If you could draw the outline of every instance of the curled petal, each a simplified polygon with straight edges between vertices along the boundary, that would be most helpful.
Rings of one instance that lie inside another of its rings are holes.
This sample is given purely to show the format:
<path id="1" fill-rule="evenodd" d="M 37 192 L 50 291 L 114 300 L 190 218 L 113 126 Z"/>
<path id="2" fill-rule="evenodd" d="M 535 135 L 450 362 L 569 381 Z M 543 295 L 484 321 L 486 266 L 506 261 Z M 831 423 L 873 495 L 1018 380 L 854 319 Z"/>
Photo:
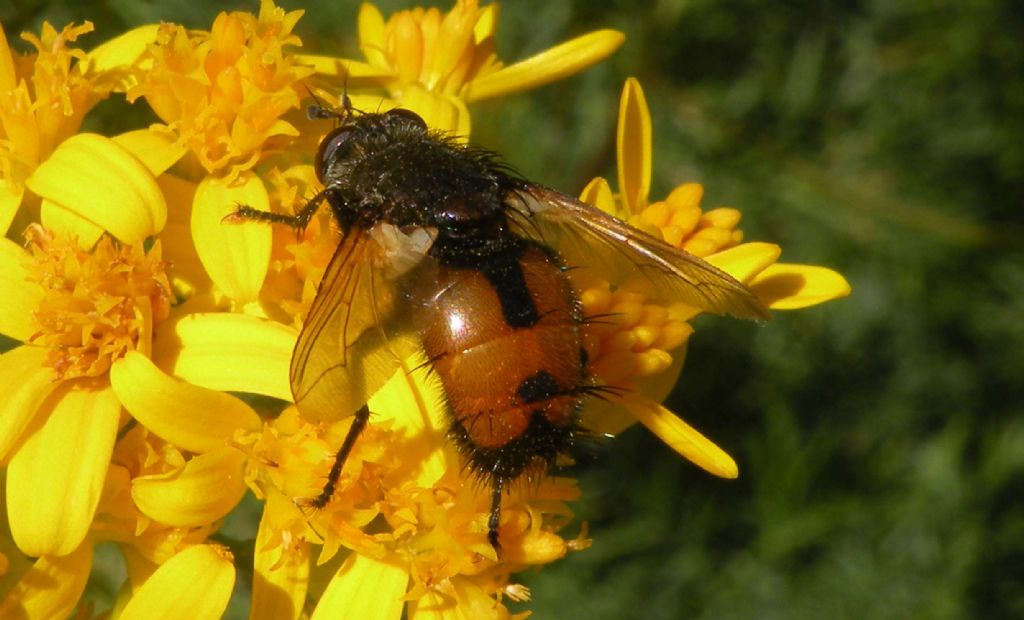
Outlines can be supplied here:
<path id="1" fill-rule="evenodd" d="M 847 296 L 851 293 L 851 287 L 844 277 L 836 271 L 821 266 L 776 263 L 758 274 L 750 283 L 750 287 L 757 297 L 772 309 L 789 310 L 804 308 Z"/>
<path id="2" fill-rule="evenodd" d="M 91 567 L 93 549 L 89 542 L 83 542 L 79 547 L 66 555 L 40 557 L 29 569 L 7 595 L 0 608 L 0 617 L 14 619 L 67 618 L 78 603 L 87 583 Z"/>
<path id="3" fill-rule="evenodd" d="M 262 394 L 285 400 L 292 400 L 291 389 L 288 381 L 290 360 L 297 336 L 294 329 L 279 323 L 241 314 L 210 313 L 206 314 L 191 314 L 162 323 L 157 327 L 155 339 L 161 346 L 154 351 L 154 361 L 161 369 L 190 383 L 214 390 Z"/>
<path id="4" fill-rule="evenodd" d="M 312 615 L 311 620 L 325 620 L 329 618 L 359 618 L 363 620 L 400 620 L 404 604 L 403 597 L 410 577 L 405 570 L 357 553 L 352 553 L 331 580 Z M 374 596 L 365 596 L 366 592 L 372 592 Z"/>
<path id="5" fill-rule="evenodd" d="M 246 403 L 228 394 L 199 387 L 176 379 L 165 374 L 148 358 L 137 352 L 130 352 L 123 358 L 115 362 L 110 371 L 111 384 L 121 403 L 136 419 L 160 437 L 190 452 L 203 453 L 223 447 L 238 428 L 257 432 L 261 427 L 260 418 Z"/>
<path id="6" fill-rule="evenodd" d="M 639 421 L 670 447 L 695 464 L 712 474 L 725 478 L 737 478 L 738 468 L 734 460 L 720 448 L 670 411 L 654 401 L 635 395 L 624 400 L 624 404 Z"/>
<path id="7" fill-rule="evenodd" d="M 161 523 L 176 527 L 195 527 L 212 523 L 222 518 L 241 500 L 246 488 L 243 474 L 244 454 L 228 446 L 212 452 L 195 456 L 187 462 L 182 470 L 163 474 L 137 477 L 132 482 L 132 499 L 145 515 Z"/>
<path id="8" fill-rule="evenodd" d="M 114 443 L 121 407 L 112 389 L 96 380 L 66 380 L 45 400 L 36 419 L 41 421 L 38 427 L 28 429 L 23 443 L 11 459 L 7 477 L 7 502 L 12 536 L 20 549 L 28 555 L 65 555 L 76 549 L 85 537 L 99 501 Z"/>
<path id="9" fill-rule="evenodd" d="M 77 134 L 62 143 L 33 173 L 26 183 L 34 193 L 101 227 L 123 242 L 136 243 L 162 230 L 167 218 L 166 204 L 153 175 L 135 156 L 109 138 L 95 134 Z"/>
<path id="10" fill-rule="evenodd" d="M 650 186 L 652 159 L 651 119 L 645 97 L 638 81 L 634 78 L 629 78 L 626 82 L 621 96 L 617 129 L 618 182 L 623 201 L 630 215 L 637 215 L 646 205 Z"/>
<path id="11" fill-rule="evenodd" d="M 0 333 L 20 341 L 25 341 L 38 330 L 39 326 L 33 317 L 33 311 L 37 309 L 43 297 L 43 289 L 37 283 L 29 281 L 30 274 L 26 262 L 27 256 L 24 250 L 17 243 L 5 238 L 0 238 L 0 290 L 2 294 L 0 301 Z"/>
<path id="12" fill-rule="evenodd" d="M 529 89 L 562 79 L 604 59 L 616 50 L 625 41 L 625 36 L 620 32 L 612 30 L 599 30 L 578 37 L 531 57 L 475 79 L 467 87 L 464 98 L 468 103 Z"/>
<path id="13" fill-rule="evenodd" d="M 257 299 L 268 269 L 271 251 L 272 231 L 269 225 L 259 222 L 226 222 L 225 218 L 235 211 L 241 204 L 263 211 L 269 210 L 269 199 L 264 185 L 255 174 L 246 173 L 233 184 L 209 176 L 199 184 L 194 197 L 191 224 L 192 234 L 199 257 L 213 281 L 224 293 L 237 302 L 244 303 Z"/>
<path id="14" fill-rule="evenodd" d="M 210 545 L 196 545 L 178 553 L 158 568 L 134 594 L 119 616 L 120 620 L 178 620 L 184 618 L 191 620 L 220 619 L 227 606 L 235 580 L 235 569 L 228 553 L 221 548 Z"/>
<path id="15" fill-rule="evenodd" d="M 56 387 L 53 370 L 43 366 L 47 351 L 41 347 L 21 346 L 0 355 L 0 375 L 8 386 L 0 394 L 0 462 L 5 462 L 9 454 L 33 419 L 43 401 Z"/>

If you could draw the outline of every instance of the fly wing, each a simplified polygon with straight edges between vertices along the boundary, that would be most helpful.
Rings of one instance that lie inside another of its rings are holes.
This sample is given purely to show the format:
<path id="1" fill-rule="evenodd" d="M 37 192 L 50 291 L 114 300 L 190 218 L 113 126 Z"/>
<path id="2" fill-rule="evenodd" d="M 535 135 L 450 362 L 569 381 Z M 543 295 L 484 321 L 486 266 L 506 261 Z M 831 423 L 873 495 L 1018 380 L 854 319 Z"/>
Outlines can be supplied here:
<path id="1" fill-rule="evenodd" d="M 697 257 L 651 236 L 592 206 L 548 188 L 532 185 L 516 190 L 507 201 L 514 214 L 513 220 L 523 234 L 540 239 L 556 249 L 570 267 L 590 270 L 605 279 L 620 284 L 626 282 L 639 283 L 652 298 L 668 301 L 679 301 L 708 312 L 731 315 L 739 318 L 761 320 L 771 318 L 768 310 L 748 288 L 725 272 Z"/>
<path id="2" fill-rule="evenodd" d="M 352 227 L 343 237 L 325 272 L 296 344 L 291 361 L 290 378 L 295 403 L 306 419 L 332 421 L 354 413 L 391 377 L 403 361 L 418 349 L 419 341 L 411 327 L 408 310 L 394 279 L 389 277 L 373 263 L 380 255 L 376 242 L 366 230 Z"/>

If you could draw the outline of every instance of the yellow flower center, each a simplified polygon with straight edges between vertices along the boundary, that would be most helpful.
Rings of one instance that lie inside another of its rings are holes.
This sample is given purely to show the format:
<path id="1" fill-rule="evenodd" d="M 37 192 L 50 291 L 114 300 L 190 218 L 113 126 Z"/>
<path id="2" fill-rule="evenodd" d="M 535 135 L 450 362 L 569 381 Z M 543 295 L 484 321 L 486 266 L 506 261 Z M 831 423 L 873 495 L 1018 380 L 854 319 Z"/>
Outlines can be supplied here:
<path id="1" fill-rule="evenodd" d="M 168 264 L 161 259 L 159 241 L 147 252 L 139 245 L 123 245 L 109 237 L 103 237 L 91 251 L 82 250 L 75 239 L 54 235 L 36 224 L 27 229 L 32 277 L 44 290 L 43 298 L 33 316 L 41 329 L 30 338 L 34 344 L 49 348 L 47 364 L 56 370 L 58 379 L 102 375 L 108 371 L 112 363 L 127 352 L 149 344 L 141 340 L 151 332 L 152 325 L 167 317 L 173 298 L 165 270 Z"/>
<path id="2" fill-rule="evenodd" d="M 664 305 L 648 303 L 644 295 L 622 288 L 613 290 L 608 282 L 595 280 L 587 282 L 575 281 L 581 292 L 581 300 L 585 316 L 590 318 L 584 328 L 584 343 L 587 350 L 590 368 L 601 385 L 628 388 L 632 379 L 646 377 L 665 371 L 671 366 L 673 358 L 670 352 L 686 342 L 694 329 L 685 321 L 693 315 L 693 309 L 685 304 Z"/>
<path id="3" fill-rule="evenodd" d="M 454 452 L 447 456 L 452 465 L 440 480 L 428 487 L 416 483 L 414 473 L 420 464 L 408 456 L 418 451 L 399 432 L 391 430 L 386 422 L 373 422 L 363 431 L 348 458 L 329 502 L 317 509 L 311 500 L 322 492 L 336 453 L 351 423 L 351 417 L 334 424 L 312 424 L 303 420 L 292 407 L 266 426 L 261 435 L 242 442 L 250 457 L 247 478 L 258 496 L 267 498 L 266 519 L 272 524 L 271 553 L 279 554 L 277 564 L 299 560 L 302 539 L 323 544 L 317 562 L 326 562 L 343 547 L 374 558 L 386 558 L 408 568 L 412 583 L 408 596 L 411 600 L 435 592 L 450 594 L 466 580 L 495 599 L 525 592 L 509 583 L 511 572 L 527 565 L 545 564 L 564 556 L 567 551 L 586 547 L 582 540 L 567 541 L 556 534 L 573 516 L 565 503 L 579 496 L 574 481 L 547 477 L 535 485 L 513 488 L 503 501 L 501 535 L 503 562 L 498 562 L 486 537 L 490 495 L 474 479 L 467 479 Z"/>
<path id="4" fill-rule="evenodd" d="M 666 242 L 699 257 L 703 257 L 739 244 L 743 237 L 742 231 L 736 229 L 741 216 L 737 209 L 722 207 L 703 212 L 700 206 L 704 187 L 695 183 L 686 183 L 673 190 L 665 200 L 655 202 L 647 206 L 637 215 L 630 218 L 629 223 L 650 233 L 652 228 L 657 230 Z"/>
<path id="5" fill-rule="evenodd" d="M 487 540 L 487 522 L 489 515 L 489 495 L 479 482 L 467 478 L 452 454 L 453 467 L 433 487 L 427 488 L 408 485 L 390 489 L 382 515 L 392 527 L 390 549 L 409 564 L 412 583 L 408 596 L 412 598 L 435 592 L 458 598 L 462 588 L 472 587 L 497 601 L 503 596 L 528 595 L 528 591 L 510 582 L 512 573 L 531 565 L 538 566 L 562 558 L 567 552 L 581 547 L 577 542 L 564 540 L 556 532 L 571 521 L 572 514 L 565 502 L 576 499 L 579 493 L 574 481 L 562 478 L 545 477 L 533 484 L 515 488 L 503 498 L 500 536 L 502 555 L 499 562 Z"/>
<path id="6" fill-rule="evenodd" d="M 21 36 L 36 48 L 36 53 L 14 58 L 14 75 L 0 75 L 0 178 L 22 180 L 65 139 L 78 131 L 84 114 L 110 89 L 93 83 L 81 74 L 76 62 L 84 58 L 84 51 L 67 47 L 80 36 L 93 30 L 93 25 L 88 22 L 78 26 L 70 25 L 59 31 L 44 21 L 40 36 L 24 32 Z M 0 48 L 7 48 L 6 39 L 0 34 Z"/>
<path id="7" fill-rule="evenodd" d="M 323 491 L 337 452 L 352 421 L 351 417 L 332 424 L 313 424 L 302 419 L 294 407 L 286 410 L 276 420 L 267 424 L 261 435 L 243 441 L 241 448 L 248 453 L 247 481 L 257 496 L 267 498 L 283 557 L 296 547 L 301 540 L 312 540 L 324 543 L 320 561 L 326 561 L 342 547 L 380 554 L 380 548 L 373 538 L 361 529 L 378 516 L 383 493 L 380 480 L 401 465 L 396 451 L 388 449 L 393 441 L 392 433 L 381 424 L 370 424 L 361 434 L 347 460 L 331 495 L 322 507 L 316 508 L 314 501 Z"/>
<path id="8" fill-rule="evenodd" d="M 287 13 L 264 0 L 258 17 L 243 12 L 221 13 L 215 20 L 209 33 L 190 31 L 181 26 L 166 23 L 161 29 L 157 44 L 151 47 L 143 62 L 151 65 L 139 77 L 139 83 L 127 92 L 131 100 L 143 95 L 155 111 L 180 137 L 208 172 L 222 171 L 233 174 L 252 168 L 266 152 L 281 148 L 283 139 L 298 134 L 294 127 L 279 117 L 299 106 L 299 97 L 295 87 L 313 70 L 295 65 L 286 51 L 287 47 L 301 44 L 300 39 L 290 33 L 302 12 Z"/>

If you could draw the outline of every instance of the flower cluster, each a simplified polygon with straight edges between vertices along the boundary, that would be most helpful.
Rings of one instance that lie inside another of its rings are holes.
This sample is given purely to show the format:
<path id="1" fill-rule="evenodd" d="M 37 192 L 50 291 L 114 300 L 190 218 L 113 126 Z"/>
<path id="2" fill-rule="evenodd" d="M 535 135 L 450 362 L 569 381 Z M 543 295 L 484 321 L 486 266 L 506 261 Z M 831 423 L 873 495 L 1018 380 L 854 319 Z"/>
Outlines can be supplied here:
<path id="1" fill-rule="evenodd" d="M 360 10 L 358 29 L 364 60 L 298 54 L 295 27 L 302 15 L 262 0 L 259 13 L 221 13 L 206 32 L 171 24 L 143 26 L 85 52 L 76 46 L 91 24 L 22 35 L 36 51 L 17 55 L 0 31 L 0 311 L 0 333 L 16 343 L 0 355 L 0 462 L 6 468 L 0 554 L 0 617 L 92 617 L 80 604 L 96 544 L 115 543 L 124 559 L 128 579 L 115 604 L 119 617 L 220 617 L 228 603 L 240 566 L 252 572 L 251 617 L 510 618 L 505 602 L 530 596 L 513 575 L 589 546 L 585 527 L 575 538 L 562 536 L 579 490 L 571 479 L 550 477 L 511 489 L 503 502 L 500 559 L 487 540 L 489 500 L 445 438 L 448 423 L 442 390 L 422 359 L 412 358 L 370 399 L 371 422 L 351 451 L 328 502 L 316 503 L 353 417 L 327 422 L 307 419 L 290 404 L 289 365 L 293 347 L 339 236 L 329 212 L 317 213 L 300 234 L 254 222 L 224 223 L 240 203 L 262 211 L 290 214 L 321 188 L 302 149 L 325 131 L 301 117 L 305 93 L 347 89 L 354 100 L 372 101 L 370 109 L 402 106 L 418 111 L 432 127 L 469 136 L 469 103 L 543 85 L 581 70 L 610 55 L 624 40 L 617 31 L 596 31 L 506 66 L 494 49 L 498 5 L 458 0 L 450 11 L 414 9 L 385 17 L 370 3 Z M 744 281 L 767 307 L 790 310 L 848 294 L 843 277 L 825 268 L 778 263 L 778 246 L 742 242 L 737 209 L 700 210 L 701 187 L 683 184 L 662 201 L 648 202 L 651 125 L 639 84 L 628 81 L 619 119 L 619 193 L 598 179 L 584 191 L 583 198 Z M 696 307 L 661 304 L 615 282 L 581 276 L 574 283 L 587 314 L 608 317 L 587 327 L 585 339 L 593 374 L 616 395 L 586 415 L 588 427 L 615 433 L 637 419 L 692 461 L 718 475 L 736 476 L 736 466 L 726 454 L 658 403 L 679 374 Z M 96 103 L 111 95 L 151 108 L 161 123 L 112 136 L 81 132 L 83 118 Z M 248 492 L 261 502 L 262 517 L 250 546 L 223 544 L 216 531 Z"/>

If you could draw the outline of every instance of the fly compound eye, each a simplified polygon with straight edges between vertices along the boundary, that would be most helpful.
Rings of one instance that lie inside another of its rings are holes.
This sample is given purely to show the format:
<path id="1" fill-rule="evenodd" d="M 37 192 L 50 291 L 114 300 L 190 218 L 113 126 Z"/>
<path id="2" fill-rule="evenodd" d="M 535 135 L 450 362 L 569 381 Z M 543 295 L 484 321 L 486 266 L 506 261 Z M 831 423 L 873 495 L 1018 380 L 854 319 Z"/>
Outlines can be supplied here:
<path id="1" fill-rule="evenodd" d="M 355 128 L 348 126 L 341 126 L 328 133 L 320 142 L 315 162 L 315 170 L 318 180 L 326 185 L 324 178 L 326 170 L 333 162 L 344 156 L 348 143 L 356 132 Z"/>
<path id="2" fill-rule="evenodd" d="M 423 132 L 427 132 L 427 125 L 423 118 L 413 111 L 403 108 L 395 108 L 386 112 L 384 115 L 390 119 L 395 119 L 408 126 L 413 127 Z"/>

